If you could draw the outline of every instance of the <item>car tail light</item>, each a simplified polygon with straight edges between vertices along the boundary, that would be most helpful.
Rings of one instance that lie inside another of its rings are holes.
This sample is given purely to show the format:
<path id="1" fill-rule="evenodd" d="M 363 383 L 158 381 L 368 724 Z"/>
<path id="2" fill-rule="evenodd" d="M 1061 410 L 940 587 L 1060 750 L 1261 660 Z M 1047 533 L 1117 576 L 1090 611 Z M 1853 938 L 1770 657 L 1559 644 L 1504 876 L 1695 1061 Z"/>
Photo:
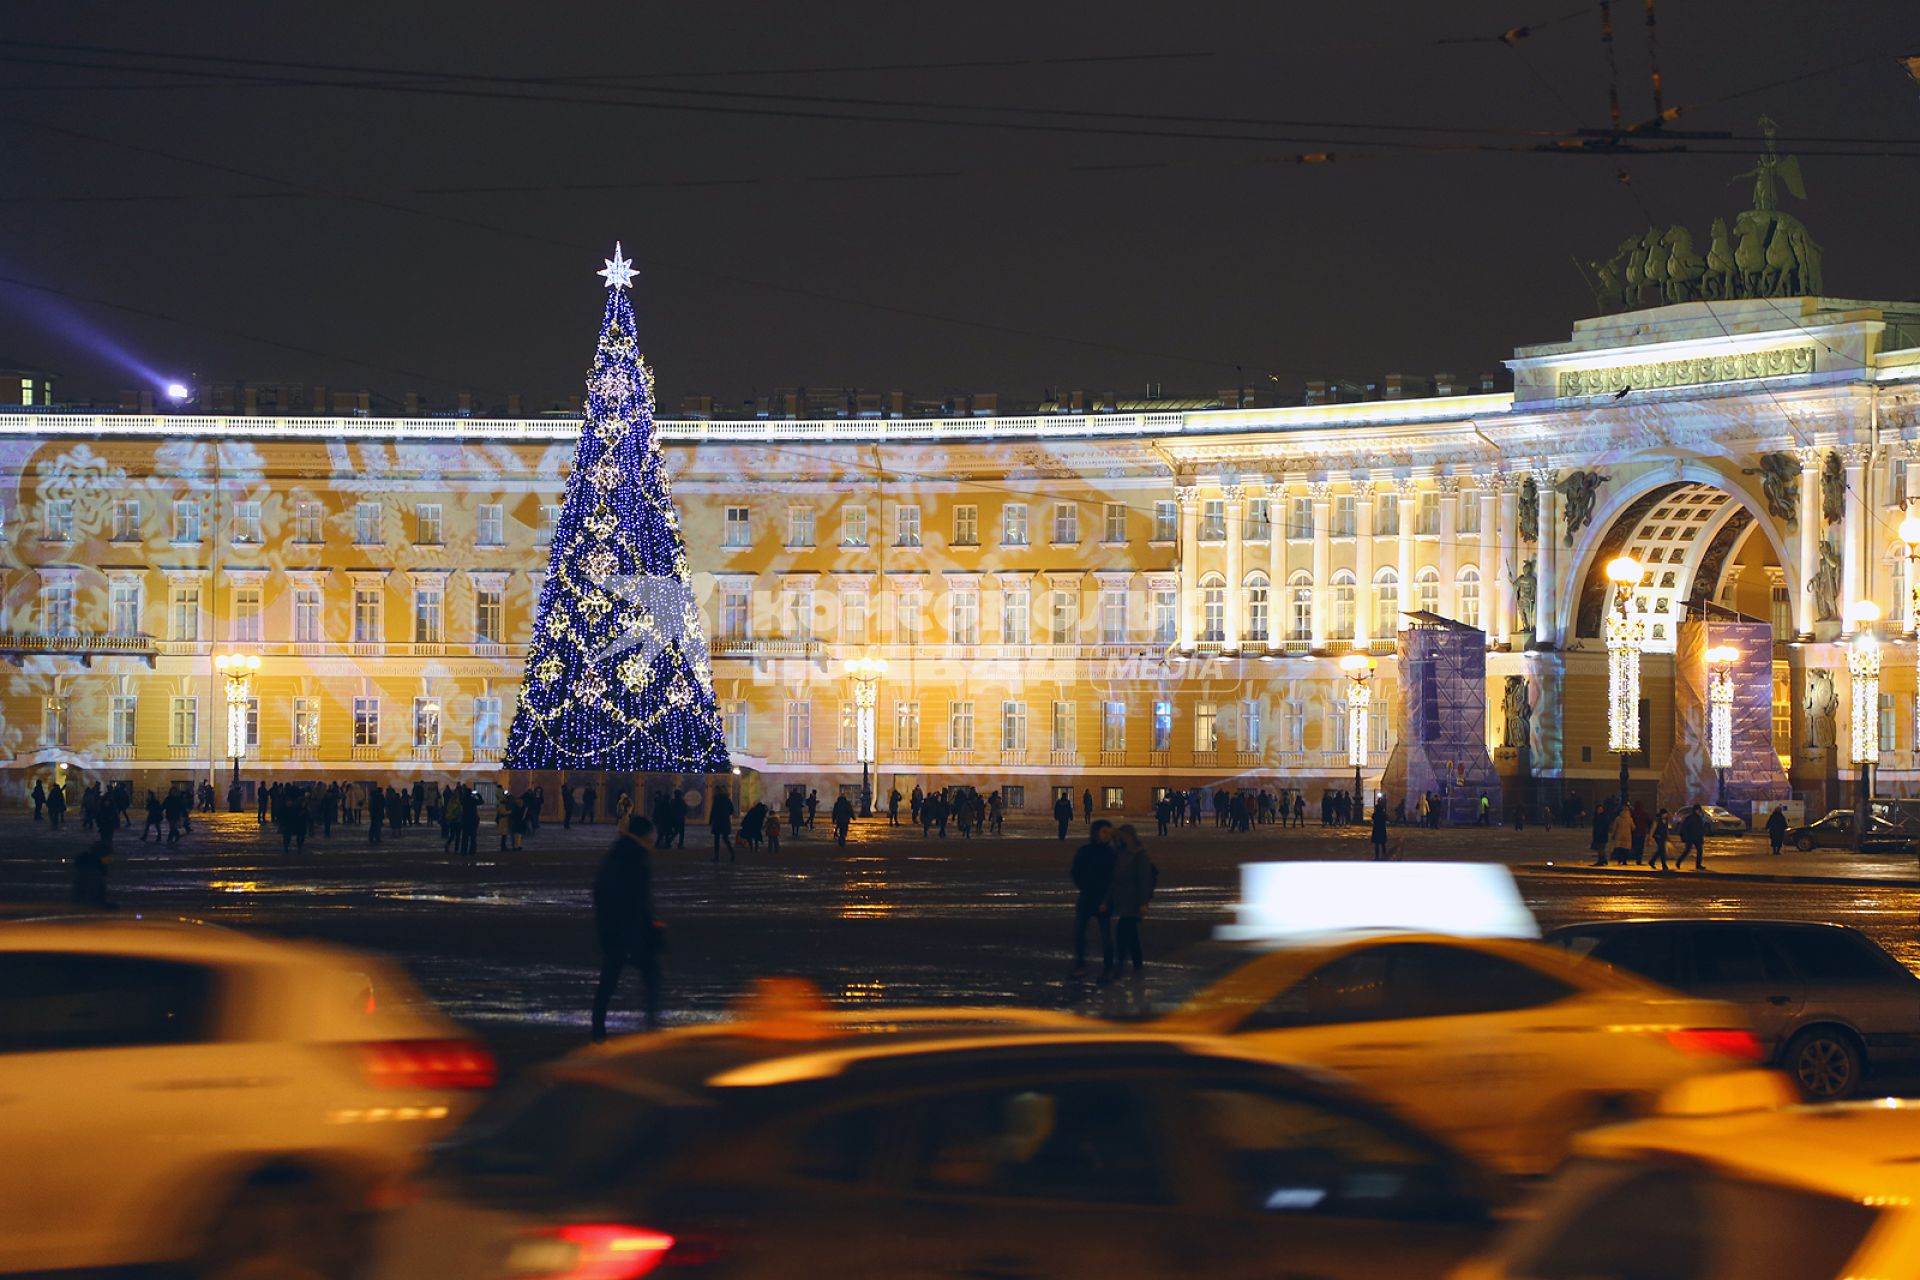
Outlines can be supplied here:
<path id="1" fill-rule="evenodd" d="M 1673 1030 L 1666 1032 L 1666 1039 L 1673 1048 L 1682 1053 L 1694 1056 L 1717 1056 L 1752 1062 L 1760 1060 L 1763 1056 L 1762 1046 L 1754 1034 L 1744 1029 L 1706 1028 Z"/>
<path id="2" fill-rule="evenodd" d="M 519 1280 L 633 1280 L 650 1274 L 667 1259 L 677 1243 L 671 1235 L 641 1228 L 610 1224 L 571 1224 L 527 1231 L 516 1240 L 508 1255 L 506 1272 Z"/>
<path id="3" fill-rule="evenodd" d="M 394 1040 L 364 1043 L 359 1046 L 366 1078 L 374 1087 L 400 1089 L 490 1089 L 498 1082 L 497 1064 L 490 1050 L 477 1042 L 462 1040 Z"/>

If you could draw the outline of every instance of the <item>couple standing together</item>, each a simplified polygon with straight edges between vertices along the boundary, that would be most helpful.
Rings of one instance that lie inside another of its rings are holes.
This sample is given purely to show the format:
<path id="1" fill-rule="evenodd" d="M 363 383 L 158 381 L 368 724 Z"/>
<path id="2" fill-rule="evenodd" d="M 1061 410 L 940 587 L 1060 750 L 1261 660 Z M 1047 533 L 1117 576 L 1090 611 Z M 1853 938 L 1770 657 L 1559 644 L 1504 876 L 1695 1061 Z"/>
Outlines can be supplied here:
<path id="1" fill-rule="evenodd" d="M 1101 983 L 1117 978 L 1122 967 L 1130 962 L 1134 978 L 1140 977 L 1143 963 L 1140 929 L 1142 916 L 1157 882 L 1158 872 L 1132 825 L 1115 826 L 1103 818 L 1091 823 L 1088 842 L 1075 852 L 1070 872 L 1077 894 L 1073 977 L 1085 975 L 1087 925 L 1096 922 L 1101 940 L 1103 963 Z"/>

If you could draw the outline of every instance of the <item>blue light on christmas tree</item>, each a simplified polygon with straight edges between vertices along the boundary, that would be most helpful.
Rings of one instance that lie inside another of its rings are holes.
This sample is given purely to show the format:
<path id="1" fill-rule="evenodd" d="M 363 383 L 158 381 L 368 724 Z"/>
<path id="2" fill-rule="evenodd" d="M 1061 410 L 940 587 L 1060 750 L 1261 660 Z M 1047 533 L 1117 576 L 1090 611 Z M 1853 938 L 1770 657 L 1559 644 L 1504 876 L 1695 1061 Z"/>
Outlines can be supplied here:
<path id="1" fill-rule="evenodd" d="M 731 767 L 712 684 L 703 624 L 692 590 L 690 567 L 653 420 L 652 376 L 639 352 L 628 288 L 635 273 L 617 246 L 602 272 L 609 290 L 593 368 L 588 376 L 585 421 L 553 537 L 549 572 L 540 594 L 522 687 L 503 762 L 512 769 L 576 769 L 627 772 L 721 773 Z"/>

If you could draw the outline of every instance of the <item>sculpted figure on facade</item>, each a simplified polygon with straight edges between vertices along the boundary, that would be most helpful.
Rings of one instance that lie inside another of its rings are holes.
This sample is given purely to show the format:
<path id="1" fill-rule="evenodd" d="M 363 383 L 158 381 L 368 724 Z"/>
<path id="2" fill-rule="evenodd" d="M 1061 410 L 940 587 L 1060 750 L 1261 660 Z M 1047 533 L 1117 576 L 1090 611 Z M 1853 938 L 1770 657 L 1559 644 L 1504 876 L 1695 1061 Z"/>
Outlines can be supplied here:
<path id="1" fill-rule="evenodd" d="M 1519 529 L 1522 542 L 1537 543 L 1539 539 L 1538 514 L 1538 484 L 1530 474 L 1521 481 L 1518 507 Z"/>
<path id="2" fill-rule="evenodd" d="M 1575 471 L 1562 478 L 1554 488 L 1566 499 L 1565 518 L 1565 544 L 1570 547 L 1575 545 L 1577 533 L 1592 521 L 1599 488 L 1610 480 L 1610 476 L 1594 471 Z"/>
<path id="3" fill-rule="evenodd" d="M 1524 749 L 1530 747 L 1530 720 L 1532 704 L 1526 676 L 1511 673 L 1505 679 L 1502 702 L 1502 710 L 1504 722 L 1502 745 L 1507 748 Z"/>
<path id="4" fill-rule="evenodd" d="M 1841 555 L 1831 539 L 1823 538 L 1819 545 L 1819 562 L 1810 583 L 1817 620 L 1824 622 L 1840 621 L 1840 596 L 1842 585 L 1842 564 Z"/>
<path id="5" fill-rule="evenodd" d="M 1826 453 L 1820 481 L 1822 516 L 1824 523 L 1831 525 L 1840 523 L 1844 517 L 1845 501 L 1845 472 L 1840 450 L 1830 448 Z"/>
<path id="6" fill-rule="evenodd" d="M 1514 582 L 1519 629 L 1525 632 L 1531 632 L 1535 629 L 1538 583 L 1535 558 L 1527 558 Z"/>
<path id="7" fill-rule="evenodd" d="M 1837 699 L 1832 670 L 1828 668 L 1814 668 L 1808 671 L 1804 704 L 1808 728 L 1808 747 L 1815 748 L 1832 745 L 1834 740 Z"/>
<path id="8" fill-rule="evenodd" d="M 1759 457 L 1759 467 L 1742 469 L 1744 474 L 1759 474 L 1765 502 L 1769 515 L 1790 525 L 1798 523 L 1798 504 L 1795 484 L 1802 471 L 1801 463 L 1792 455 L 1782 452 L 1770 452 Z"/>

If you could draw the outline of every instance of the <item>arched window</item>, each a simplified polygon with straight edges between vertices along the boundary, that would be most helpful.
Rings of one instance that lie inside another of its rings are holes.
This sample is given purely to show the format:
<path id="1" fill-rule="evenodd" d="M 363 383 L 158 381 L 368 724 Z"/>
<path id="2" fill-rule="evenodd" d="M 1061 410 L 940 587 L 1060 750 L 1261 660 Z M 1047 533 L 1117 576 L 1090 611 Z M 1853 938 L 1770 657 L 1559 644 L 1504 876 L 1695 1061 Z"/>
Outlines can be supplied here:
<path id="1" fill-rule="evenodd" d="M 1269 582 L 1264 574 L 1256 572 L 1248 576 L 1245 586 L 1246 594 L 1246 626 L 1244 640 L 1248 642 L 1266 643 L 1269 633 Z"/>
<path id="2" fill-rule="evenodd" d="M 1374 635 L 1383 638 L 1392 638 L 1398 630 L 1400 607 L 1398 574 L 1393 568 L 1383 568 L 1374 577 L 1375 612 Z"/>
<path id="3" fill-rule="evenodd" d="M 1330 639 L 1351 642 L 1355 635 L 1356 581 L 1353 572 L 1343 569 L 1336 572 L 1332 578 L 1332 614 Z"/>
<path id="4" fill-rule="evenodd" d="M 1460 568 L 1456 580 L 1458 605 L 1457 610 L 1457 620 L 1469 626 L 1477 627 L 1481 625 L 1480 575 L 1476 567 L 1470 565 Z"/>
<path id="5" fill-rule="evenodd" d="M 1884 616 L 1892 620 L 1895 625 L 1903 629 L 1907 618 L 1909 585 L 1909 568 L 1905 545 L 1897 543 L 1889 550 L 1888 567 L 1889 598 Z"/>
<path id="6" fill-rule="evenodd" d="M 1415 607 L 1417 611 L 1439 613 L 1440 580 L 1438 570 L 1430 565 L 1417 572 L 1415 580 Z"/>
<path id="7" fill-rule="evenodd" d="M 1313 590 L 1312 576 L 1304 569 L 1293 574 L 1289 581 L 1290 625 L 1288 639 L 1298 641 L 1307 641 L 1311 639 Z"/>
<path id="8" fill-rule="evenodd" d="M 1222 643 L 1225 636 L 1225 616 L 1226 586 L 1224 578 L 1217 574 L 1210 574 L 1202 579 L 1200 585 L 1202 605 L 1202 630 L 1199 640 L 1204 643 Z"/>

